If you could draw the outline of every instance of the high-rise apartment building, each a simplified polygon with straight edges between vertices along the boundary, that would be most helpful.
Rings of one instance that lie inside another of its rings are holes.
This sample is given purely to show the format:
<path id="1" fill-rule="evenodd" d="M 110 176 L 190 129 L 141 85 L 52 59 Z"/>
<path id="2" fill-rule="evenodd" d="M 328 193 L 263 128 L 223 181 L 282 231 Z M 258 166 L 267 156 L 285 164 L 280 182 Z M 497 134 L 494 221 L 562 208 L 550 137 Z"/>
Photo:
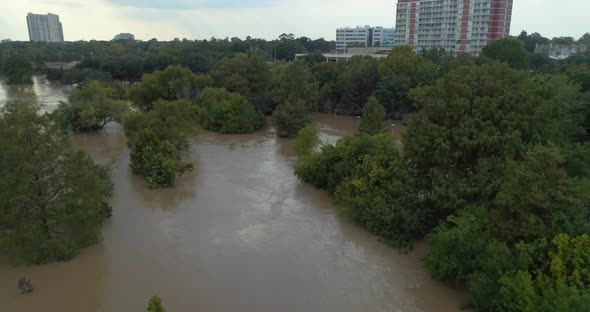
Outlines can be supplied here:
<path id="1" fill-rule="evenodd" d="M 49 13 L 45 15 L 43 14 L 39 14 L 27 13 L 27 22 L 30 40 L 31 41 L 56 42 L 64 42 L 63 30 L 62 25 L 59 19 L 59 16 L 54 14 Z"/>
<path id="2" fill-rule="evenodd" d="M 398 0 L 397 8 L 395 45 L 409 45 L 417 51 L 433 48 L 442 48 L 449 51 L 458 52 L 464 52 L 478 55 L 485 46 L 492 41 L 509 36 L 513 4 L 513 0 Z"/>
<path id="3" fill-rule="evenodd" d="M 367 26 L 347 27 L 336 29 L 336 53 L 346 53 L 350 47 L 392 47 L 395 33 L 393 28 L 373 27 L 366 25 Z"/>

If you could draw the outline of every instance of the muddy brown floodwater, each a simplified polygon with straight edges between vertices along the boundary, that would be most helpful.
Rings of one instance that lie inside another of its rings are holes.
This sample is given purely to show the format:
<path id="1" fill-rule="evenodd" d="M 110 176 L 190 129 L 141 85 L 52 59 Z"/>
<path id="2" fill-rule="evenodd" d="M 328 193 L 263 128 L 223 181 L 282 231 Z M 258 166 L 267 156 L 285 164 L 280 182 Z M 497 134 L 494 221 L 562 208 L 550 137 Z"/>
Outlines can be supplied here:
<path id="1" fill-rule="evenodd" d="M 0 77 L 0 107 L 2 107 L 6 102 L 16 100 L 30 101 L 38 104 L 42 112 L 50 112 L 54 110 L 58 107 L 59 102 L 65 100 L 70 93 L 75 89 L 71 86 L 62 86 L 59 82 L 49 81 L 45 78 L 41 76 L 33 76 L 33 84 L 29 85 L 7 85 L 4 79 Z"/>
<path id="2" fill-rule="evenodd" d="M 175 189 L 149 190 L 143 180 L 130 172 L 128 150 L 120 127 L 112 125 L 96 135 L 78 135 L 73 137 L 74 146 L 89 152 L 98 162 L 111 165 L 115 191 L 112 198 L 113 216 L 104 226 L 102 243 L 86 250 L 72 261 L 27 268 L 0 267 L 0 294 L 1 310 L 11 312 L 80 312 L 84 311 L 133 312 L 145 311 L 150 295 L 159 294 L 170 312 L 261 311 L 351 311 L 457 311 L 463 295 L 432 280 L 422 267 L 421 262 L 427 247 L 421 243 L 410 255 L 404 255 L 382 243 L 339 213 L 333 202 L 325 192 L 299 182 L 293 174 L 293 141 L 278 139 L 268 131 L 251 135 L 226 136 L 204 133 L 195 139 L 186 157 L 195 164 L 195 170 L 179 179 Z M 324 142 L 356 132 L 357 119 L 316 114 Z M 19 295 L 16 285 L 20 276 L 30 277 L 35 288 L 33 295 Z"/>

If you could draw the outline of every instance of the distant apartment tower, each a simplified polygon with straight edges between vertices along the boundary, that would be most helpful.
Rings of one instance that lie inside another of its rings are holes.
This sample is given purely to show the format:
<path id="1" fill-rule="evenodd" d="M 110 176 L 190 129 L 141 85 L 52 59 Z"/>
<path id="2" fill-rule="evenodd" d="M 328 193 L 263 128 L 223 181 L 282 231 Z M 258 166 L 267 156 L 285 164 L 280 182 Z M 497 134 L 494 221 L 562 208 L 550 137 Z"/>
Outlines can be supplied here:
<path id="1" fill-rule="evenodd" d="M 487 44 L 494 40 L 508 37 L 510 32 L 513 0 L 398 0 L 397 9 L 395 41 L 397 45 L 409 45 L 417 51 L 433 48 L 442 48 L 448 51 L 469 53 L 478 55 Z"/>
<path id="2" fill-rule="evenodd" d="M 116 35 L 113 40 L 135 40 L 135 36 L 133 34 L 129 33 L 119 33 L 121 34 Z"/>
<path id="3" fill-rule="evenodd" d="M 63 30 L 62 25 L 59 19 L 59 16 L 54 14 L 48 13 L 47 15 L 28 13 L 27 16 L 27 22 L 30 40 L 31 41 L 54 42 L 64 42 Z"/>
<path id="4" fill-rule="evenodd" d="M 350 47 L 392 47 L 395 33 L 393 28 L 389 28 L 377 27 L 373 28 L 367 24 L 366 26 L 348 27 L 338 28 L 336 31 L 336 53 L 346 53 Z"/>

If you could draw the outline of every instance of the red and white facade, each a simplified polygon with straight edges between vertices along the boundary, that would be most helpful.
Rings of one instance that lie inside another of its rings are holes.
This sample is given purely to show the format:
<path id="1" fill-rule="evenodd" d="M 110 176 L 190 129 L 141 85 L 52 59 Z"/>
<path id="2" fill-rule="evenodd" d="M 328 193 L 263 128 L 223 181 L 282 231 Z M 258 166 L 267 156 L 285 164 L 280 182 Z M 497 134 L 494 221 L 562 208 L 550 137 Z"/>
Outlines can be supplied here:
<path id="1" fill-rule="evenodd" d="M 513 3 L 513 0 L 398 0 L 396 22 L 395 45 L 409 45 L 417 51 L 433 48 L 442 48 L 448 51 L 469 53 L 478 55 L 487 44 L 494 40 L 509 37 Z"/>

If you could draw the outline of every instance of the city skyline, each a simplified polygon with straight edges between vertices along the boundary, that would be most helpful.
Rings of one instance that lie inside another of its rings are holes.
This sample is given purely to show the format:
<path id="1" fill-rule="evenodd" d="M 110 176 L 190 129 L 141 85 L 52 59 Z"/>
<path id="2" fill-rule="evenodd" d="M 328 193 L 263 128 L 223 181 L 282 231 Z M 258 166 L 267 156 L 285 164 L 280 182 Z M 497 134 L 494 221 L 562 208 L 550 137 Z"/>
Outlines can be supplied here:
<path id="1" fill-rule="evenodd" d="M 0 4 L 4 16 L 0 21 L 1 37 L 21 41 L 28 41 L 28 30 L 24 18 L 28 12 L 43 13 L 49 12 L 60 15 L 67 41 L 88 40 L 111 40 L 117 33 L 126 32 L 134 33 L 140 41 L 155 38 L 159 40 L 171 40 L 175 38 L 200 39 L 251 36 L 256 38 L 273 39 L 282 33 L 292 33 L 298 36 L 335 40 L 334 28 L 346 26 L 369 25 L 395 26 L 397 0 L 378 0 L 359 5 L 358 1 L 344 0 L 313 1 L 302 0 L 295 3 L 282 0 L 215 1 L 207 0 L 153 0 L 149 1 L 129 0 L 89 0 L 81 4 L 70 0 L 25 0 Z M 590 8 L 590 2 L 579 0 L 560 2 L 545 0 L 515 0 L 513 13 L 511 35 L 518 35 L 521 31 L 538 32 L 547 37 L 562 36 L 571 36 L 577 39 L 589 30 L 585 22 L 585 14 Z"/>

